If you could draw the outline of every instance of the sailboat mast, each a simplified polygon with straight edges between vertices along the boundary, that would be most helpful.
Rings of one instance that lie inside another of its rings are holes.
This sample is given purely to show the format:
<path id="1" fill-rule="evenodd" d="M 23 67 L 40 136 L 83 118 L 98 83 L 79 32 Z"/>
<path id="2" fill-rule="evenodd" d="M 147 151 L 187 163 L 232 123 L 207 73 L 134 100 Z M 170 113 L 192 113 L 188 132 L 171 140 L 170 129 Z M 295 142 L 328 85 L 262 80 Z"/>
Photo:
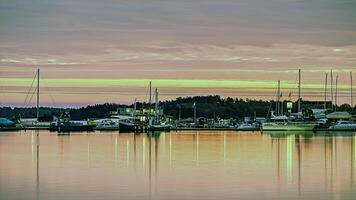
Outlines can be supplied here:
<path id="1" fill-rule="evenodd" d="M 38 67 L 37 74 L 37 121 L 39 121 L 39 112 L 40 96 L 40 81 L 39 83 L 40 79 L 40 70 Z"/>
<path id="2" fill-rule="evenodd" d="M 150 80 L 149 85 L 149 106 L 151 110 L 152 98 L 152 85 Z"/>
<path id="3" fill-rule="evenodd" d="M 299 76 L 298 91 L 298 114 L 301 110 L 301 69 L 299 69 L 299 74 L 298 78 Z"/>
<path id="4" fill-rule="evenodd" d="M 158 90 L 156 87 L 155 92 L 155 116 L 156 120 L 155 120 L 157 125 L 158 121 Z"/>
<path id="5" fill-rule="evenodd" d="M 197 124 L 197 119 L 196 106 L 196 102 L 195 100 L 193 106 L 194 104 L 194 123 Z"/>
<path id="6" fill-rule="evenodd" d="M 325 80 L 325 86 L 324 101 L 324 108 L 326 111 L 327 107 L 327 88 L 328 82 L 327 84 L 328 80 L 328 73 L 326 73 Z"/>
<path id="7" fill-rule="evenodd" d="M 132 106 L 134 106 L 133 111 L 133 117 L 135 123 L 136 121 L 136 114 L 137 104 L 137 100 L 135 97 L 134 101 L 134 105 Z"/>
<path id="8" fill-rule="evenodd" d="M 333 90 L 333 72 L 331 69 L 331 84 L 330 82 L 331 86 L 331 109 L 334 110 L 334 105 Z"/>
<path id="9" fill-rule="evenodd" d="M 336 112 L 338 104 L 337 102 L 338 100 L 338 74 L 336 77 L 336 84 L 335 88 L 336 86 L 335 90 L 336 88 L 335 95 L 335 105 L 334 109 Z"/>
<path id="10" fill-rule="evenodd" d="M 276 115 L 279 116 L 280 112 L 280 104 L 279 106 L 280 102 L 280 80 L 278 80 L 277 96 L 276 107 Z"/>
<path id="11" fill-rule="evenodd" d="M 181 120 L 181 104 L 179 104 L 179 123 Z"/>
<path id="12" fill-rule="evenodd" d="M 350 72 L 350 103 L 352 109 L 353 107 L 353 74 L 354 73 Z"/>

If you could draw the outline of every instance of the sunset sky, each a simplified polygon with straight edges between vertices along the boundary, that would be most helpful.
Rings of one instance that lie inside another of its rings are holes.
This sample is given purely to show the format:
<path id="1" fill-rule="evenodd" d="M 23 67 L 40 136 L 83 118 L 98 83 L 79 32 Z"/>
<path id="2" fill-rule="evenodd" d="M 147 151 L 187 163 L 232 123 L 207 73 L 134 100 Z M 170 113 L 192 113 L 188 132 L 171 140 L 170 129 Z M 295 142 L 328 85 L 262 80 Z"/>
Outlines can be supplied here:
<path id="1" fill-rule="evenodd" d="M 281 79 L 284 94 L 292 93 L 294 100 L 296 96 L 298 68 L 303 70 L 303 98 L 313 100 L 324 100 L 323 93 L 325 73 L 333 69 L 335 77 L 339 76 L 340 102 L 350 102 L 349 91 L 349 72 L 356 72 L 356 1 L 352 0 L 177 0 L 15 0 L 8 1 L 0 0 L 0 105 L 23 106 L 26 96 L 37 68 L 41 67 L 41 103 L 46 106 L 76 106 L 107 102 L 132 103 L 136 97 L 140 101 L 148 100 L 148 81 L 152 81 L 153 87 L 159 87 L 161 100 L 185 96 L 217 94 L 224 96 L 257 99 L 274 99 L 277 80 Z"/>

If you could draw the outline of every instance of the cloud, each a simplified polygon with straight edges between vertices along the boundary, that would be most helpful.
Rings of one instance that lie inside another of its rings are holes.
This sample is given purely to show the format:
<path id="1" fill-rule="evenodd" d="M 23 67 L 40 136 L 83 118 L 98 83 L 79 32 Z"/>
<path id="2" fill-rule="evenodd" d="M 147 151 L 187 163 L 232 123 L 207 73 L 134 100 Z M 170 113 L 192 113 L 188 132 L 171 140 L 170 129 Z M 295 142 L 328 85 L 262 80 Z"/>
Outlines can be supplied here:
<path id="1" fill-rule="evenodd" d="M 333 52 L 337 52 L 335 53 L 340 52 L 344 52 L 344 49 L 333 49 Z"/>
<path id="2" fill-rule="evenodd" d="M 81 65 L 86 63 L 84 62 L 68 62 L 63 60 L 53 59 L 41 59 L 29 58 L 26 58 L 22 59 L 1 59 L 0 61 L 4 63 L 25 64 L 23 65 Z"/>
<path id="3" fill-rule="evenodd" d="M 22 63 L 22 61 L 13 59 L 1 59 L 1 62 L 8 63 Z"/>

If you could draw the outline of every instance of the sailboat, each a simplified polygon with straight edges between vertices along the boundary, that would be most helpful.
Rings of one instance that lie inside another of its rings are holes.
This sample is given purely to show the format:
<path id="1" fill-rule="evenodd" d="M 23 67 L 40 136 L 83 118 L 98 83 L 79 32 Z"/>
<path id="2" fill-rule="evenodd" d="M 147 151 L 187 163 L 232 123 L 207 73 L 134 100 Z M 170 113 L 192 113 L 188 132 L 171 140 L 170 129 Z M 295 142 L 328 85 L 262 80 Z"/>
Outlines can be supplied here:
<path id="1" fill-rule="evenodd" d="M 300 121 L 293 121 L 294 119 L 290 117 L 284 115 L 282 116 L 272 116 L 269 122 L 266 122 L 262 124 L 262 131 L 312 131 L 316 127 L 317 123 L 313 123 Z"/>
<path id="2" fill-rule="evenodd" d="M 148 131 L 169 131 L 171 127 L 170 126 L 166 124 L 160 123 L 159 114 L 159 107 L 158 94 L 158 90 L 156 87 L 155 92 L 155 116 L 153 122 L 153 124 L 150 124 L 148 127 Z"/>
<path id="3" fill-rule="evenodd" d="M 36 103 L 36 118 L 20 118 L 19 123 L 20 121 L 21 126 L 22 126 L 27 129 L 31 129 L 34 128 L 36 129 L 40 127 L 44 127 L 45 128 L 49 126 L 49 123 L 41 123 L 39 122 L 40 114 L 40 74 L 40 69 L 38 68 L 33 81 L 29 90 L 29 92 L 30 92 L 32 88 L 33 84 L 36 78 L 37 80 L 37 85 L 35 90 L 37 94 Z M 29 93 L 28 93 L 26 97 L 24 105 L 25 105 L 28 99 L 27 98 L 29 94 Z"/>
<path id="4" fill-rule="evenodd" d="M 352 115 L 347 112 L 335 112 L 330 114 L 326 117 L 331 118 L 338 119 L 339 121 L 329 127 L 328 130 L 337 131 L 355 131 L 356 129 L 356 121 L 353 121 L 352 119 Z M 352 72 L 350 72 L 350 104 L 352 108 L 353 106 L 353 83 Z M 337 100 L 337 92 L 336 95 L 336 99 L 334 100 Z"/>
<path id="5" fill-rule="evenodd" d="M 280 89 L 280 81 L 278 81 L 278 89 L 277 96 L 276 109 L 277 115 L 274 115 L 272 111 L 271 116 L 269 122 L 262 123 L 262 128 L 261 126 L 262 131 L 309 131 L 314 130 L 315 126 L 316 128 L 317 123 L 312 122 L 296 121 L 296 118 L 291 116 L 281 115 L 284 112 L 281 112 L 280 101 L 281 94 Z M 300 115 L 301 113 L 301 71 L 299 68 L 299 73 L 298 94 L 298 113 L 296 114 Z"/>

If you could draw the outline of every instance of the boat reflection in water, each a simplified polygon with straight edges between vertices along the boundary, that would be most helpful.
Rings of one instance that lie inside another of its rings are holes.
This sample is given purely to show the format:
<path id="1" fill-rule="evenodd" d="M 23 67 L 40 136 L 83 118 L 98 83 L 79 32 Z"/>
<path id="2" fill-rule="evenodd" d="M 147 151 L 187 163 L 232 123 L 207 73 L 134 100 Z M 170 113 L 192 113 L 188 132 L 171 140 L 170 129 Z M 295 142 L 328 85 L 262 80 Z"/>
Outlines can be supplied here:
<path id="1" fill-rule="evenodd" d="M 356 168 L 356 139 L 354 135 L 334 135 L 309 132 L 280 132 L 276 133 L 242 132 L 220 132 L 188 131 L 164 133 L 154 132 L 143 134 L 107 132 L 103 133 L 76 133 L 69 135 L 58 135 L 45 131 L 31 132 L 9 132 L 0 134 L 0 199 L 139 199 L 258 199 L 263 195 L 265 199 L 353 199 L 356 194 L 355 176 Z"/>

